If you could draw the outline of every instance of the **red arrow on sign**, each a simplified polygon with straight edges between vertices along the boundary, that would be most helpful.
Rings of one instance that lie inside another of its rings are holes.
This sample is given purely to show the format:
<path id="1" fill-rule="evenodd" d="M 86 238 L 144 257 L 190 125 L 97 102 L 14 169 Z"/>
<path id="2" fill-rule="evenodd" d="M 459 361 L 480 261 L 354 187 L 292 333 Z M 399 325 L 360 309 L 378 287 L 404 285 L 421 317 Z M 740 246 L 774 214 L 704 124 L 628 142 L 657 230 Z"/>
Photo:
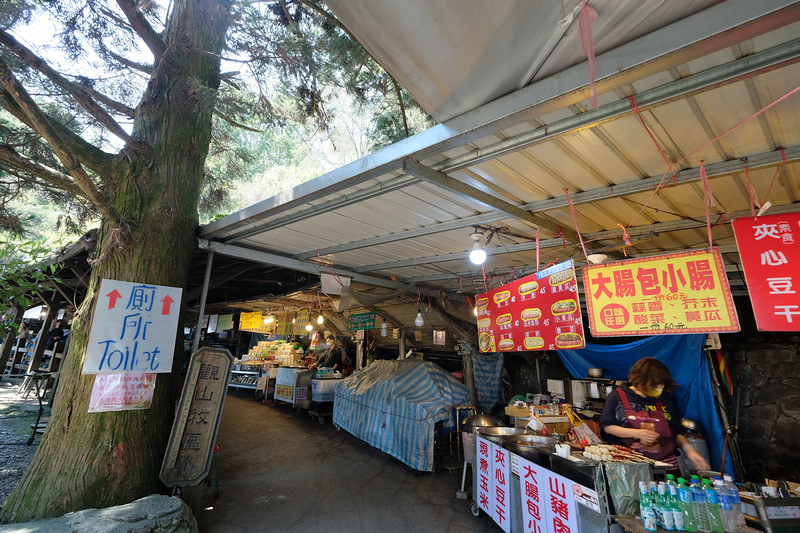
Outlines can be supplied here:
<path id="1" fill-rule="evenodd" d="M 117 300 L 123 296 L 121 295 L 116 289 L 106 295 L 109 299 L 109 303 L 108 308 L 110 310 L 114 308 Z"/>
<path id="2" fill-rule="evenodd" d="M 169 315 L 170 311 L 170 304 L 175 302 L 174 301 L 169 295 L 167 295 L 161 300 L 163 304 L 162 309 L 162 315 Z"/>

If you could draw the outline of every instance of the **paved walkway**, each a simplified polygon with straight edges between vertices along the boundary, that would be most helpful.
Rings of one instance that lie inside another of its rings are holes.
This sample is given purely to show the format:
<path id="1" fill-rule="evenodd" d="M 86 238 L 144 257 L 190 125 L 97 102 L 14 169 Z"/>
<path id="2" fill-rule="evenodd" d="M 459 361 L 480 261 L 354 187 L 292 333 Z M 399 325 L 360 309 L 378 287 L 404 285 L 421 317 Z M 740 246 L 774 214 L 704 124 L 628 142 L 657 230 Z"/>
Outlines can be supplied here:
<path id="1" fill-rule="evenodd" d="M 456 472 L 419 473 L 344 431 L 337 432 L 328 418 L 322 426 L 305 411 L 298 413 L 288 404 L 281 402 L 277 405 L 255 401 L 251 392 L 231 390 L 227 397 L 217 441 L 220 448 L 220 498 L 213 500 L 213 488 L 206 488 L 203 497 L 205 510 L 196 515 L 202 533 L 274 532 L 353 532 L 408 533 L 414 531 L 438 532 L 501 531 L 485 514 L 475 518 L 470 511 L 470 502 L 454 497 L 461 484 L 461 469 Z"/>

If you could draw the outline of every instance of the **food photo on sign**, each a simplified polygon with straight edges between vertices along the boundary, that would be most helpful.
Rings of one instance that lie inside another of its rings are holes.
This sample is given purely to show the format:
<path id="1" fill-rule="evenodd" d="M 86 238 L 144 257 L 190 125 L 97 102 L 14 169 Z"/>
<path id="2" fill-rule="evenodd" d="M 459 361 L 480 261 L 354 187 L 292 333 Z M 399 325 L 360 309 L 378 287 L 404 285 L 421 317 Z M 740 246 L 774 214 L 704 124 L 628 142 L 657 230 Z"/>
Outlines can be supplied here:
<path id="1" fill-rule="evenodd" d="M 476 307 L 478 315 L 479 348 L 481 352 L 510 351 L 528 351 L 584 348 L 585 342 L 578 290 L 573 261 L 569 260 L 476 296 Z"/>

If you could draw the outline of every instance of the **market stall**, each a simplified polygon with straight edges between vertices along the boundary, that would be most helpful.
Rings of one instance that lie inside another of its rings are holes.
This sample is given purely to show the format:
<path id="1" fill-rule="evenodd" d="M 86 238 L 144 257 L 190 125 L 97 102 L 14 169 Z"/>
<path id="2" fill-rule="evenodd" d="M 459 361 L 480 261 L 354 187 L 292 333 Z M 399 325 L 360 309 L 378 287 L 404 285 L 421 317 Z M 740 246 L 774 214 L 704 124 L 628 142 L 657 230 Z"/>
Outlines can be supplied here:
<path id="1" fill-rule="evenodd" d="M 361 372 L 341 381 L 336 387 L 333 415 L 333 423 L 388 454 L 397 458 L 412 468 L 422 471 L 434 471 L 434 458 L 435 432 L 438 426 L 443 430 L 455 427 L 454 406 L 468 403 L 470 396 L 466 387 L 443 369 L 430 362 L 418 360 L 385 360 L 374 362 Z"/>

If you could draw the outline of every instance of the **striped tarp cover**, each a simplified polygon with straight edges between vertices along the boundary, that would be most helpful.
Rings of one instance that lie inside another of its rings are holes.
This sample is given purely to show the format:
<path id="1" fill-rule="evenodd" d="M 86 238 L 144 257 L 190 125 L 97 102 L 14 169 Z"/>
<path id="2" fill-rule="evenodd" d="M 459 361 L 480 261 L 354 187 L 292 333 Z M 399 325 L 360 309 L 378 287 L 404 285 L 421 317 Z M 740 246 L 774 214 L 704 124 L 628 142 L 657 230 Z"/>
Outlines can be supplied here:
<path id="1" fill-rule="evenodd" d="M 415 470 L 434 471 L 434 425 L 443 420 L 446 427 L 454 427 L 454 412 L 452 407 L 469 403 L 470 396 L 467 388 L 442 368 L 433 363 L 420 360 L 378 360 L 361 372 L 342 381 L 336 385 L 333 419 L 334 424 L 375 447 L 400 460 Z"/>

